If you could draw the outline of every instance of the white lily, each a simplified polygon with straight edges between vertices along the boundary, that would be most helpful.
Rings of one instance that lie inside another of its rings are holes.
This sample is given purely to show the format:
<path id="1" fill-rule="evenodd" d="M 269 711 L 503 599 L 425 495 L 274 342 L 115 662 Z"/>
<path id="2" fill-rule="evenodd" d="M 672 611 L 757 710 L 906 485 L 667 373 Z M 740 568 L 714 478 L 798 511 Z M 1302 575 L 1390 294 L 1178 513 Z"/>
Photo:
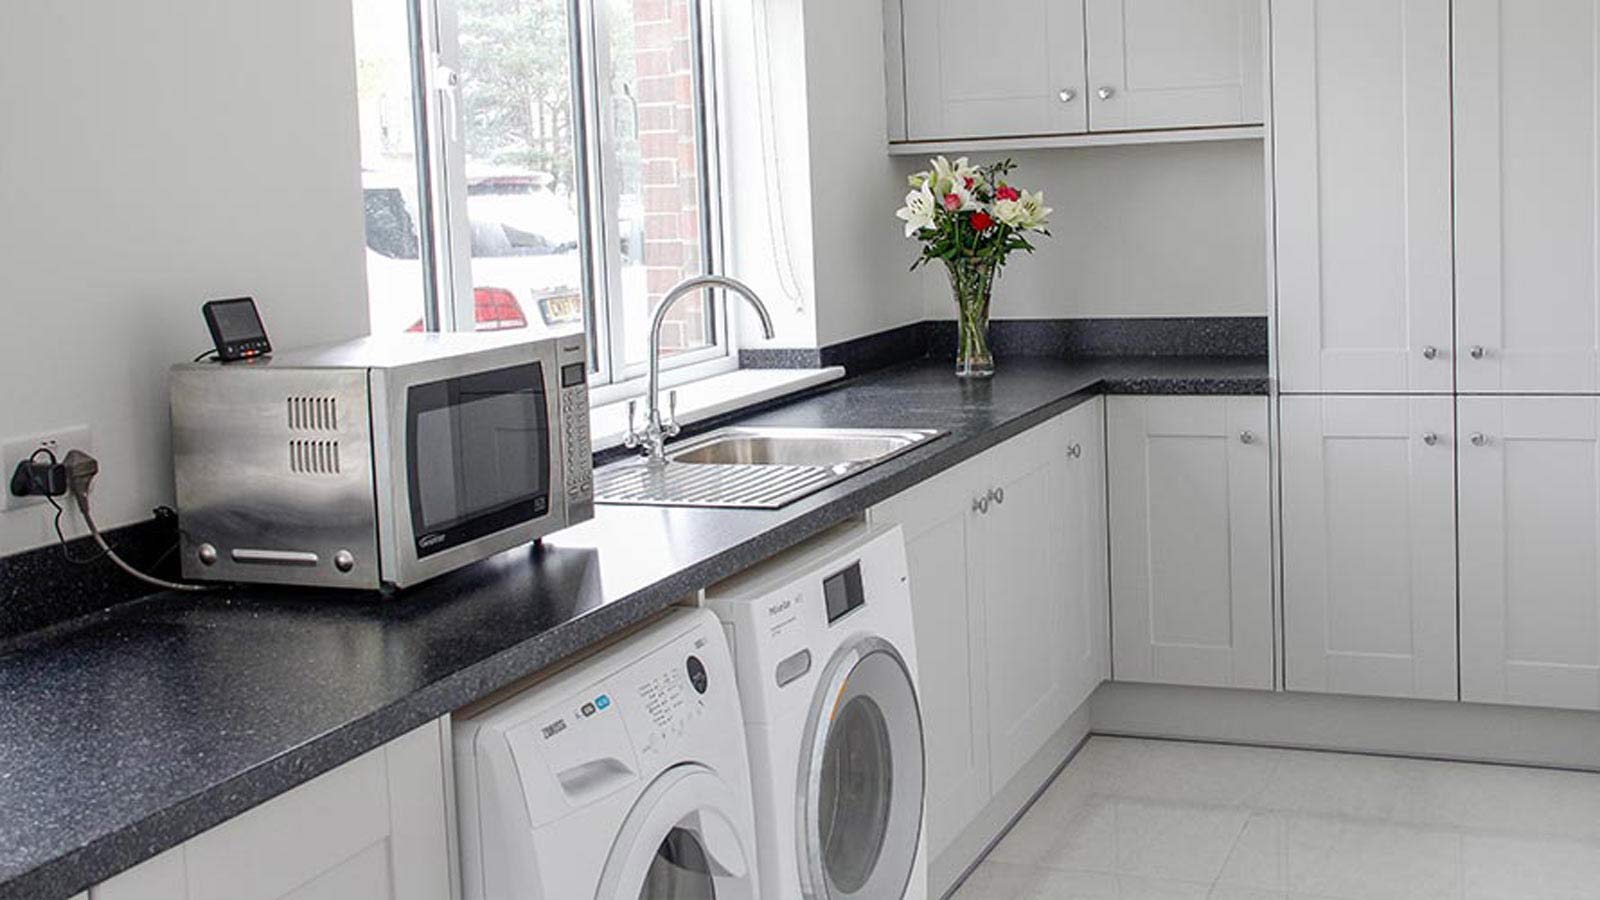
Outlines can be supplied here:
<path id="1" fill-rule="evenodd" d="M 906 195 L 905 206 L 896 213 L 897 217 L 905 221 L 905 236 L 910 239 L 922 230 L 933 227 L 938 207 L 938 202 L 928 185 L 924 184 Z"/>
<path id="2" fill-rule="evenodd" d="M 1043 192 L 1029 192 L 1025 190 L 1021 192 L 1020 204 L 1024 212 L 1022 227 L 1031 230 L 1042 230 L 1048 226 L 1048 219 L 1053 210 L 1045 205 Z"/>
<path id="3" fill-rule="evenodd" d="M 980 180 L 979 172 L 970 164 L 968 157 L 960 157 L 953 164 L 943 155 L 932 160 L 934 189 L 942 196 L 950 193 L 967 194 L 972 190 L 966 184 L 970 180 L 975 188 Z"/>

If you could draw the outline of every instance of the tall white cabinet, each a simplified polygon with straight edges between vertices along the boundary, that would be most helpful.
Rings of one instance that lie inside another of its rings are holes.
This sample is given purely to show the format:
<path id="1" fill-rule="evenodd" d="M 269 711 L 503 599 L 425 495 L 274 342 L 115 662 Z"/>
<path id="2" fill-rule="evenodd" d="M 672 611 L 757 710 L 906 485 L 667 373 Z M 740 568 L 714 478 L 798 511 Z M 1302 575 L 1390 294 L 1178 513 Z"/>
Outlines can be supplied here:
<path id="1" fill-rule="evenodd" d="M 1600 388 L 1600 200 L 1600 41 L 1600 8 L 1590 0 L 1456 0 L 1454 17 L 1457 315 L 1459 389 L 1467 393 L 1591 393 Z"/>
<path id="2" fill-rule="evenodd" d="M 1462 700 L 1600 710 L 1600 397 L 1496 397 L 1460 397 L 1461 684 Z"/>
<path id="3" fill-rule="evenodd" d="M 1452 399 L 1448 397 L 1338 396 L 1285 396 L 1280 398 L 1285 683 L 1288 690 L 1450 700 L 1457 699 L 1454 438 Z"/>
<path id="4" fill-rule="evenodd" d="M 1452 392 L 1453 326 L 1450 149 L 1450 0 L 1271 0 L 1271 20 L 1278 367 L 1281 391 L 1295 393 Z"/>
<path id="5" fill-rule="evenodd" d="M 1262 689 L 1274 688 L 1274 640 L 1272 594 L 1268 401 L 1263 397 L 1112 397 L 1108 403 L 1108 446 L 1115 676 L 1116 680 Z"/>

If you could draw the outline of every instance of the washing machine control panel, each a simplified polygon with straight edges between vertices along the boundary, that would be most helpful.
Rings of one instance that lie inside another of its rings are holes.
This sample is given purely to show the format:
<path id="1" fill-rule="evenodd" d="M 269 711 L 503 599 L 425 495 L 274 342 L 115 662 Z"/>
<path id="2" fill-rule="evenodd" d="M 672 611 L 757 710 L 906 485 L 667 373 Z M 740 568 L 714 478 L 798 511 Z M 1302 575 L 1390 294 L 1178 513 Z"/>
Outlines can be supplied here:
<path id="1" fill-rule="evenodd" d="M 712 685 L 712 677 L 703 660 L 691 651 L 670 664 L 645 672 L 646 678 L 636 683 L 635 692 L 642 715 L 636 715 L 629 726 L 638 745 L 642 763 L 672 751 L 685 735 L 705 713 L 707 707 L 706 696 Z M 696 644 L 703 644 L 704 637 Z"/>

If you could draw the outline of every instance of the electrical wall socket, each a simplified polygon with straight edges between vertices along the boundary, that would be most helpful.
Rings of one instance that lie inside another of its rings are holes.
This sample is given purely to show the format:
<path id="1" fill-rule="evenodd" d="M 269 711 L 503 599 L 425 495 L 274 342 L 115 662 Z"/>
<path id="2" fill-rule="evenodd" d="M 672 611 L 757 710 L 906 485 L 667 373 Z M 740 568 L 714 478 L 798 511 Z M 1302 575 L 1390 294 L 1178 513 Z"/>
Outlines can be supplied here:
<path id="1" fill-rule="evenodd" d="M 50 449 L 60 459 L 64 459 L 68 451 L 75 449 L 92 454 L 91 430 L 86 426 L 74 426 L 28 436 L 7 439 L 0 447 L 0 465 L 4 465 L 0 480 L 0 494 L 5 502 L 0 508 L 9 511 L 47 503 L 44 497 L 14 497 L 9 490 L 10 479 L 18 464 L 29 458 L 32 453 L 42 447 Z"/>

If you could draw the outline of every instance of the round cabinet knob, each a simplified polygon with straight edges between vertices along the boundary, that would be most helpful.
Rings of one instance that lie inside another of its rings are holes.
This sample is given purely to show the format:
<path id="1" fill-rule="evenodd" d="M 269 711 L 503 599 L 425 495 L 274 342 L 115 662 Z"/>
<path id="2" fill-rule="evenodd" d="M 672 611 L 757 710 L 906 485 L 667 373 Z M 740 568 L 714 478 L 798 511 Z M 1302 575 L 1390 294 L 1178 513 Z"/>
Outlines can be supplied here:
<path id="1" fill-rule="evenodd" d="M 1486 349 L 1480 345 L 1475 345 L 1470 348 L 1469 354 L 1473 360 L 1481 360 L 1485 358 L 1487 354 Z"/>
<path id="2" fill-rule="evenodd" d="M 985 515 L 987 514 L 991 500 L 990 497 L 974 498 L 972 508 L 974 512 Z"/>
<path id="3" fill-rule="evenodd" d="M 1058 93 L 1059 98 L 1062 103 L 1071 103 L 1076 99 L 1077 95 L 1076 90 L 1072 88 L 1064 88 Z"/>
<path id="4" fill-rule="evenodd" d="M 1005 501 L 1005 493 L 1003 487 L 999 488 L 996 488 L 994 492 L 994 499 L 997 504 L 1003 504 Z"/>
<path id="5" fill-rule="evenodd" d="M 1251 430 L 1245 430 L 1240 433 L 1239 437 L 1240 443 L 1248 445 L 1256 443 L 1256 436 Z"/>
<path id="6" fill-rule="evenodd" d="M 1435 360 L 1439 354 L 1438 348 L 1430 345 L 1424 347 L 1422 350 L 1423 357 L 1428 360 Z"/>
<path id="7" fill-rule="evenodd" d="M 1489 441 L 1488 437 L 1483 433 L 1479 432 L 1475 432 L 1470 437 L 1470 441 L 1474 446 L 1481 447 L 1486 445 Z"/>
<path id="8" fill-rule="evenodd" d="M 354 556 L 349 550 L 340 550 L 335 553 L 333 560 L 336 569 L 343 573 L 349 573 L 355 566 L 356 561 Z"/>
<path id="9" fill-rule="evenodd" d="M 1422 439 L 1425 444 L 1429 446 L 1437 445 L 1439 441 L 1439 434 L 1432 432 L 1427 432 L 1423 434 Z"/>
<path id="10" fill-rule="evenodd" d="M 205 543 L 198 548 L 197 553 L 198 559 L 203 565 L 210 566 L 215 565 L 219 558 L 218 550 L 213 544 Z"/>
<path id="11" fill-rule="evenodd" d="M 1082 457 L 1082 449 L 1081 444 L 1075 442 L 1067 447 L 1067 456 L 1072 459 L 1077 459 Z"/>
<path id="12" fill-rule="evenodd" d="M 1096 93 L 1100 100 L 1108 100 L 1115 96 L 1115 89 L 1110 86 L 1101 86 Z"/>

